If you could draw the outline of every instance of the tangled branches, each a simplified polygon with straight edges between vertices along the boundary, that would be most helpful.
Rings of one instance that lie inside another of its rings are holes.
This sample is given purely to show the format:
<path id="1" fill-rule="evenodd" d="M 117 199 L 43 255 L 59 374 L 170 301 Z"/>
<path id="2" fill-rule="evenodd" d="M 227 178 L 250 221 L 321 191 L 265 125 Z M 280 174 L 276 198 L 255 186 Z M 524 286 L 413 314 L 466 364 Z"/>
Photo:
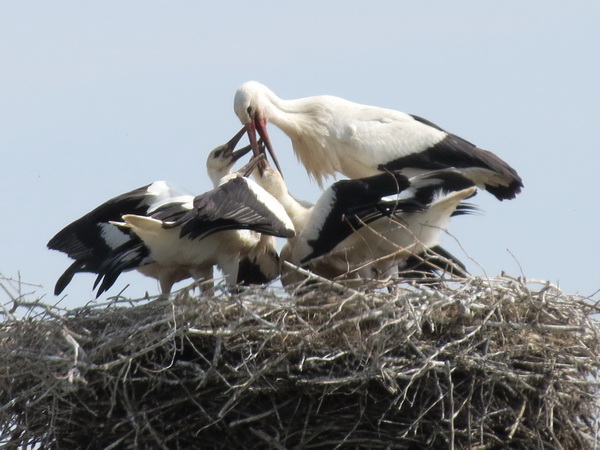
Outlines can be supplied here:
<path id="1" fill-rule="evenodd" d="M 273 288 L 198 298 L 185 291 L 174 298 L 136 301 L 117 299 L 107 304 L 92 304 L 76 310 L 61 311 L 43 304 L 28 305 L 28 316 L 5 310 L 0 333 L 0 442 L 9 448 L 39 445 L 60 448 L 202 447 L 207 448 L 332 448 L 336 446 L 378 448 L 501 448 L 590 448 L 596 444 L 599 417 L 598 372 L 600 365 L 600 329 L 593 316 L 598 308 L 580 297 L 568 296 L 549 284 L 535 284 L 505 277 L 491 280 L 476 279 L 440 285 L 437 289 L 395 286 L 394 291 L 364 293 L 319 285 L 299 296 L 289 296 Z"/>

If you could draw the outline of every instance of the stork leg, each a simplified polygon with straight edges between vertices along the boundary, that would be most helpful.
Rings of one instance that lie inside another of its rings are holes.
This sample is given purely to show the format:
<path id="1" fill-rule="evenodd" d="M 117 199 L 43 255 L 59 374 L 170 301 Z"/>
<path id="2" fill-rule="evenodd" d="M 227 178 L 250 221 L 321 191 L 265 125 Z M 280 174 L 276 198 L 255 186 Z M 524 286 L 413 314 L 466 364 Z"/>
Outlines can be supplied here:
<path id="1" fill-rule="evenodd" d="M 190 272 L 195 281 L 203 280 L 203 282 L 198 284 L 200 290 L 200 294 L 202 295 L 210 291 L 214 290 L 214 279 L 212 266 L 206 268 L 200 268 L 190 269 Z"/>
<path id="2" fill-rule="evenodd" d="M 239 267 L 239 263 L 237 258 L 231 260 L 222 260 L 218 262 L 218 266 L 222 271 L 225 276 L 227 286 L 236 286 L 238 277 Z"/>

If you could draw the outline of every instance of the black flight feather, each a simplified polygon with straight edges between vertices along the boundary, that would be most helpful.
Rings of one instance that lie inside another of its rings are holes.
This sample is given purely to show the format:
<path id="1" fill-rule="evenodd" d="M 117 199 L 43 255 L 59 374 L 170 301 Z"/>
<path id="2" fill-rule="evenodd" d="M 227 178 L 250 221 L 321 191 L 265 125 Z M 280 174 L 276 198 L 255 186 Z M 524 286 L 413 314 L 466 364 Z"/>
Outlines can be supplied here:
<path id="1" fill-rule="evenodd" d="M 467 141 L 455 135 L 448 133 L 446 137 L 436 144 L 424 151 L 413 153 L 380 165 L 379 170 L 400 170 L 404 168 L 413 168 L 425 170 L 436 170 L 448 168 L 466 169 L 471 168 L 480 168 L 489 170 L 498 174 L 504 179 L 505 185 L 497 186 L 485 185 L 486 190 L 501 200 L 514 198 L 523 188 L 523 183 L 521 178 L 513 168 L 493 153 L 482 149 Z M 412 116 L 415 120 L 442 131 L 437 125 L 417 116 Z"/>
<path id="2" fill-rule="evenodd" d="M 360 179 L 337 181 L 331 188 L 335 194 L 335 199 L 328 215 L 324 220 L 318 238 L 307 241 L 314 251 L 301 260 L 301 264 L 305 264 L 309 261 L 327 253 L 357 230 L 365 225 L 386 215 L 391 215 L 405 207 L 409 210 L 422 209 L 423 206 L 409 200 L 390 201 L 382 201 L 382 197 L 392 196 L 403 191 L 410 186 L 409 180 L 404 176 L 398 173 L 388 172 Z"/>
<path id="3" fill-rule="evenodd" d="M 257 195 L 249 186 L 246 179 L 242 177 L 236 177 L 212 190 L 195 197 L 193 203 L 193 208 L 184 214 L 174 209 L 159 211 L 151 217 L 164 221 L 165 228 L 171 228 L 181 226 L 181 237 L 188 236 L 192 239 L 201 239 L 219 231 L 247 229 L 270 235 L 281 237 L 293 237 L 294 233 L 270 210 L 269 206 L 259 201 Z"/>
<path id="4" fill-rule="evenodd" d="M 98 285 L 97 297 L 112 287 L 122 272 L 136 269 L 144 264 L 149 256 L 149 250 L 139 238 L 134 235 L 132 239 L 111 251 L 99 267 L 97 271 L 98 275 L 93 286 L 94 290 Z"/>

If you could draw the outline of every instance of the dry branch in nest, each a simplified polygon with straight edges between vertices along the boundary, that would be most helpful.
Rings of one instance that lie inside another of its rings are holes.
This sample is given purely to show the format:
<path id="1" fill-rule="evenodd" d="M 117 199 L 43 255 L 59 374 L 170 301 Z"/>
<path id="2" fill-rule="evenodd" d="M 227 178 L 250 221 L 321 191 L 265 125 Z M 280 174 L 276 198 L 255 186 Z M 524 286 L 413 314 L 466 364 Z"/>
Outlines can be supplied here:
<path id="1" fill-rule="evenodd" d="M 171 299 L 126 301 L 121 299 L 65 311 L 39 303 L 29 304 L 26 317 L 6 310 L 0 330 L 0 406 L 1 430 L 0 443 L 9 448 L 32 446 L 74 448 L 344 448 L 589 448 L 597 446 L 598 416 L 598 370 L 600 366 L 600 328 L 593 316 L 598 308 L 581 297 L 564 295 L 556 287 L 503 277 L 441 284 L 437 287 L 395 287 L 392 292 L 361 293 L 321 284 L 293 297 L 273 288 L 196 298 L 186 291 Z"/>

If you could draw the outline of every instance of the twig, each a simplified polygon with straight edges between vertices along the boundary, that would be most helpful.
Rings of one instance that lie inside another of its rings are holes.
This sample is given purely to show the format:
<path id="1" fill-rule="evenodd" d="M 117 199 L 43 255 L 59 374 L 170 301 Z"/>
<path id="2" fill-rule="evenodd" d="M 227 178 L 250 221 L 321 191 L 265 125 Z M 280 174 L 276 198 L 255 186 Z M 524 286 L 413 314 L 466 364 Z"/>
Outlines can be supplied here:
<path id="1" fill-rule="evenodd" d="M 338 289 L 343 293 L 349 292 L 356 296 L 362 297 L 363 294 L 351 288 L 339 283 L 322 277 L 312 272 L 305 269 L 299 267 L 293 264 L 288 261 L 284 261 L 283 264 L 284 266 L 301 274 L 311 279 L 319 281 L 325 285 L 329 286 L 333 288 Z M 304 282 L 299 284 L 302 285 Z"/>

